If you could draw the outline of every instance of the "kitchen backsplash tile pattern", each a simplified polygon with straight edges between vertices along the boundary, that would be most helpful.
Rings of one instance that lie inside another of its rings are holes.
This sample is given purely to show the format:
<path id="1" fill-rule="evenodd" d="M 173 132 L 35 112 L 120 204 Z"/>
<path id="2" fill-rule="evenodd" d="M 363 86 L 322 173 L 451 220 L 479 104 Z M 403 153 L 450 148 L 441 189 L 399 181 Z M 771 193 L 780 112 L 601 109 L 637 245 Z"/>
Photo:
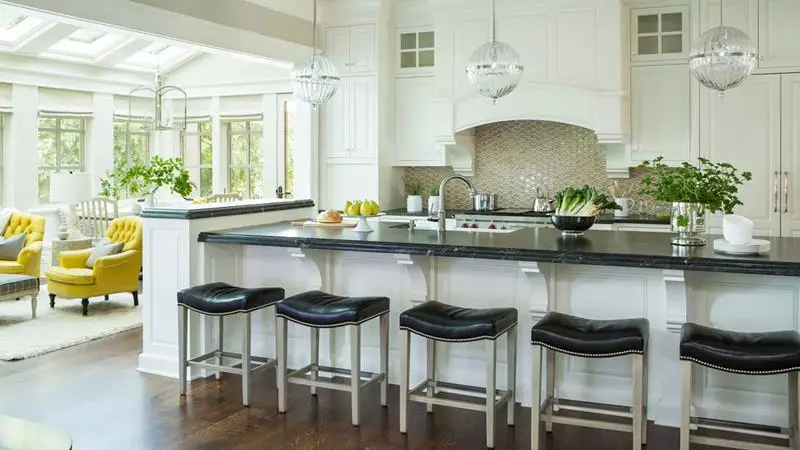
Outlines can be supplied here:
<path id="1" fill-rule="evenodd" d="M 538 186 L 541 194 L 551 196 L 557 191 L 566 187 L 588 185 L 610 192 L 613 181 L 606 177 L 605 153 L 598 143 L 593 131 L 568 124 L 542 121 L 510 121 L 479 126 L 476 130 L 475 176 L 470 178 L 479 193 L 496 193 L 499 208 L 530 208 Z M 405 185 L 419 181 L 426 196 L 431 188 L 438 187 L 443 178 L 453 173 L 450 167 L 410 167 L 405 169 L 404 180 Z M 453 180 L 445 193 L 448 209 L 468 209 L 472 206 L 464 184 Z M 641 195 L 637 194 L 642 173 L 634 169 L 630 179 L 618 179 L 618 189 L 641 203 Z"/>

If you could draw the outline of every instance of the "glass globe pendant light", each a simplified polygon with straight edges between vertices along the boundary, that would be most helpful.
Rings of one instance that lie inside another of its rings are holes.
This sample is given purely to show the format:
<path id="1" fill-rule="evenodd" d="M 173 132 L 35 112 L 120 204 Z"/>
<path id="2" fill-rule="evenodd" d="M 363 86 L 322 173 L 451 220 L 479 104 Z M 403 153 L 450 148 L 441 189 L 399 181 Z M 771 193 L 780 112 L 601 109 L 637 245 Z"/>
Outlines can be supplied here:
<path id="1" fill-rule="evenodd" d="M 299 99 L 310 104 L 316 110 L 317 106 L 326 102 L 337 92 L 340 82 L 340 78 L 334 64 L 327 58 L 317 53 L 316 40 L 317 16 L 317 0 L 313 0 L 312 56 L 296 63 L 291 70 L 291 85 L 295 96 Z"/>
<path id="2" fill-rule="evenodd" d="M 480 46 L 473 53 L 466 68 L 466 73 L 469 81 L 476 89 L 479 94 L 492 99 L 494 105 L 499 97 L 500 98 L 515 90 L 523 72 L 524 68 L 520 63 L 518 53 L 509 45 L 496 40 L 495 0 L 492 0 L 492 16 L 491 41 Z"/>
<path id="3" fill-rule="evenodd" d="M 747 34 L 736 28 L 723 25 L 723 1 L 720 0 L 720 26 L 709 29 L 700 36 L 691 48 L 689 59 L 689 65 L 691 73 L 705 87 L 718 91 L 720 97 L 724 96 L 724 91 L 738 86 L 749 76 L 756 66 L 757 62 L 757 56 L 754 44 Z"/>

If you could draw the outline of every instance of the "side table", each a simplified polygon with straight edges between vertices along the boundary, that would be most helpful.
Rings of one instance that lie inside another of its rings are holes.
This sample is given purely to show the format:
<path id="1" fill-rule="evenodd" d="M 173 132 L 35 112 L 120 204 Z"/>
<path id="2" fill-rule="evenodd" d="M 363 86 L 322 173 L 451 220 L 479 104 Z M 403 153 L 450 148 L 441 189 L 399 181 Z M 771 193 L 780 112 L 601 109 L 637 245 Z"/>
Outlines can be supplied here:
<path id="1" fill-rule="evenodd" d="M 57 239 L 52 241 L 52 267 L 58 266 L 58 255 L 61 251 L 78 250 L 84 249 L 92 247 L 92 238 L 81 238 L 62 240 Z"/>

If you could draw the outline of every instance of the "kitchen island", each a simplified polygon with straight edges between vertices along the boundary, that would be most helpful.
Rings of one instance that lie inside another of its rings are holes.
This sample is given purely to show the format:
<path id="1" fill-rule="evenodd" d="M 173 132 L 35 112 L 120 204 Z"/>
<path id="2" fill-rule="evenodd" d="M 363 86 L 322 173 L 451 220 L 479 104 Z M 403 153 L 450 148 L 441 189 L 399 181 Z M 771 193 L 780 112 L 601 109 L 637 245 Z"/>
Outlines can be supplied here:
<path id="1" fill-rule="evenodd" d="M 550 309 L 592 318 L 646 317 L 650 321 L 648 418 L 664 425 L 677 425 L 680 394 L 678 350 L 680 326 L 687 320 L 743 331 L 797 329 L 800 306 L 800 238 L 774 238 L 769 256 L 734 257 L 715 254 L 710 246 L 697 248 L 671 247 L 668 233 L 588 231 L 583 239 L 564 238 L 555 229 L 531 228 L 508 232 L 489 232 L 410 230 L 400 224 L 378 223 L 373 233 L 361 234 L 348 229 L 325 229 L 294 226 L 284 223 L 200 233 L 205 281 L 221 281 L 248 286 L 283 286 L 289 295 L 308 289 L 320 289 L 343 295 L 384 295 L 392 298 L 390 361 L 398 361 L 397 322 L 400 311 L 431 298 L 466 307 L 515 306 L 520 312 L 518 398 L 525 406 L 530 404 L 530 352 L 528 328 Z M 786 423 L 786 383 L 784 377 L 745 378 L 730 374 L 702 370 L 694 404 L 701 416 L 778 425 Z M 603 360 L 560 358 L 556 386 L 558 397 L 625 405 L 632 402 L 630 364 L 623 358 Z M 437 356 L 443 379 L 480 386 L 484 381 L 482 344 L 447 345 Z M 323 334 L 321 364 L 347 367 L 349 351 L 344 329 Z M 254 353 L 266 356 L 274 355 L 274 313 L 258 312 L 254 318 Z M 308 331 L 294 326 L 289 327 L 290 368 L 308 364 Z M 376 325 L 365 328 L 362 340 L 364 370 L 378 370 L 378 331 Z M 412 347 L 412 384 L 423 377 L 424 348 L 416 340 Z M 227 342 L 237 343 L 238 328 L 225 326 Z M 397 383 L 399 364 L 390 365 L 390 381 Z"/>

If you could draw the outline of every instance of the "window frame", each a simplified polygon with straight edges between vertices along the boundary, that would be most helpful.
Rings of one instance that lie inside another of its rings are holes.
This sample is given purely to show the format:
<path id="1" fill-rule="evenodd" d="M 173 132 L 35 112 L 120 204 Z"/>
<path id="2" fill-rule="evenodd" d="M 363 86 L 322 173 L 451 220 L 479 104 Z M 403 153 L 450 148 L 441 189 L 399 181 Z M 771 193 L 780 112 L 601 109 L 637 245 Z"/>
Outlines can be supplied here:
<path id="1" fill-rule="evenodd" d="M 124 133 L 125 133 L 124 162 L 126 166 L 130 164 L 132 159 L 131 158 L 130 148 L 131 136 L 141 136 L 145 137 L 144 141 L 146 144 L 144 159 L 144 163 L 148 164 L 151 157 L 152 135 L 152 131 L 131 131 L 130 124 L 134 123 L 139 124 L 147 124 L 146 119 L 129 118 L 129 117 L 120 118 L 119 117 L 114 120 L 113 129 L 114 134 L 116 134 L 116 124 L 121 123 L 125 126 Z M 117 169 L 116 162 L 114 160 L 114 168 Z M 114 154 L 111 158 L 116 159 Z"/>
<path id="2" fill-rule="evenodd" d="M 264 155 L 263 146 L 263 139 L 264 135 L 263 130 L 263 118 L 256 119 L 252 118 L 246 119 L 231 119 L 224 122 L 226 145 L 227 177 L 227 192 L 233 192 L 231 184 L 231 172 L 235 169 L 246 169 L 246 178 L 245 192 L 242 193 L 243 198 L 247 199 L 256 198 L 261 198 L 266 194 L 262 192 L 260 197 L 254 197 L 251 184 L 251 175 L 254 168 L 261 171 L 263 176 L 264 167 L 263 164 Z M 247 148 L 247 164 L 232 164 L 232 138 L 236 135 L 241 135 L 246 136 Z M 262 143 L 262 164 L 255 166 L 252 162 L 252 154 L 253 146 L 252 139 L 255 134 L 261 135 Z M 230 125 L 234 123 L 245 123 L 245 130 L 241 131 L 234 131 Z M 252 122 L 260 122 L 261 130 L 257 131 L 252 130 Z"/>
<path id="3" fill-rule="evenodd" d="M 213 122 L 209 119 L 205 120 L 191 120 L 186 123 L 187 127 L 179 134 L 179 144 L 180 154 L 187 170 L 191 171 L 197 168 L 198 172 L 198 176 L 196 192 L 199 197 L 205 196 L 201 190 L 202 172 L 203 169 L 211 169 L 211 189 L 208 195 L 212 195 L 214 191 L 213 183 L 214 159 L 213 130 Z M 186 163 L 187 147 L 187 136 L 198 136 L 200 144 L 196 150 L 199 152 L 197 160 L 201 162 L 198 165 Z M 202 136 L 208 136 L 211 140 L 211 155 L 212 161 L 209 163 L 202 163 Z M 188 131 L 188 124 L 197 124 L 197 131 Z M 208 124 L 208 131 L 202 131 L 202 124 Z"/>
<path id="4" fill-rule="evenodd" d="M 395 53 L 396 63 L 395 68 L 398 73 L 406 74 L 429 73 L 435 71 L 436 61 L 436 50 L 435 46 L 436 34 L 433 27 L 408 27 L 398 28 L 396 34 L 396 49 Z M 433 33 L 434 47 L 420 47 L 420 35 L 425 33 Z M 419 62 L 420 52 L 431 52 L 433 57 L 433 65 L 427 66 L 420 66 Z M 407 34 L 413 34 L 416 40 L 414 48 L 402 49 L 402 36 Z M 413 53 L 415 56 L 415 65 L 412 67 L 402 67 L 402 55 L 405 53 Z"/>
<path id="5" fill-rule="evenodd" d="M 38 174 L 42 171 L 47 171 L 51 173 L 59 173 L 65 171 L 69 171 L 84 172 L 86 163 L 86 134 L 88 126 L 88 117 L 78 116 L 56 115 L 38 115 L 37 120 L 37 184 L 38 182 Z M 61 164 L 63 150 L 61 137 L 62 133 L 78 134 L 80 136 L 79 151 L 79 165 L 65 165 Z M 56 165 L 42 165 L 38 153 L 38 144 L 40 140 L 40 134 L 43 132 L 50 132 L 54 133 L 56 146 L 55 153 Z M 79 120 L 80 127 L 76 129 L 62 127 L 62 120 Z M 41 125 L 41 119 L 56 119 L 56 124 L 55 128 L 47 127 Z M 37 197 L 41 200 L 42 192 L 37 192 Z M 48 191 L 47 196 L 47 203 L 50 203 L 50 196 Z"/>

